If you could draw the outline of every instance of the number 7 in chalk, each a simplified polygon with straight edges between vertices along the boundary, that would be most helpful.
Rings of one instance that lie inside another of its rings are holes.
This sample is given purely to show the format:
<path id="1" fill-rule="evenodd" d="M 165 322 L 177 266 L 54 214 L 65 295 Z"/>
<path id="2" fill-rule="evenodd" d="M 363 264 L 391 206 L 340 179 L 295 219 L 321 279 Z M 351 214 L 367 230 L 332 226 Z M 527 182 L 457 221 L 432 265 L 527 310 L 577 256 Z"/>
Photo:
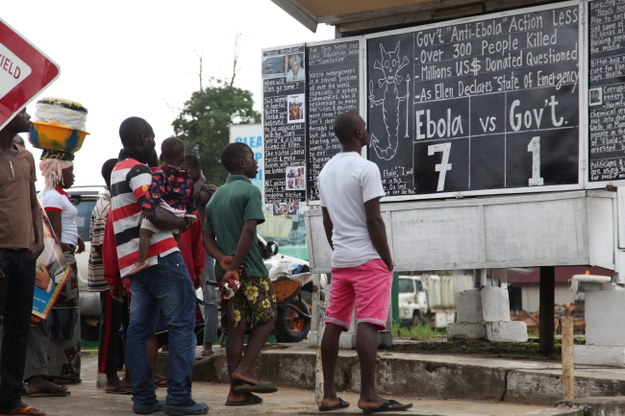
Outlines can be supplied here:
<path id="1" fill-rule="evenodd" d="M 452 170 L 452 165 L 449 161 L 451 143 L 447 142 L 428 146 L 428 156 L 431 156 L 435 153 L 442 152 L 441 163 L 435 165 L 435 171 L 439 172 L 439 175 L 437 187 L 437 192 L 445 190 L 444 189 L 445 180 L 447 171 Z"/>

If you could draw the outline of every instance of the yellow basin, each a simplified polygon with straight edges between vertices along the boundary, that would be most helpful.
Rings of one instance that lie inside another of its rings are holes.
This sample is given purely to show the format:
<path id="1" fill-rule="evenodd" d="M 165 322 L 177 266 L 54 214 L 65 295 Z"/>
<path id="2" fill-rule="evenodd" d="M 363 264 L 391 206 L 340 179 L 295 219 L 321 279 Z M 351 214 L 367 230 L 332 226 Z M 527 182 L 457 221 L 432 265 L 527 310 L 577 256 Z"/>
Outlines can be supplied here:
<path id="1" fill-rule="evenodd" d="M 73 129 L 55 122 L 46 123 L 44 122 L 32 122 L 32 126 L 29 135 L 29 141 L 35 148 L 53 150 L 71 153 L 77 152 L 81 147 L 88 132 L 81 130 Z"/>

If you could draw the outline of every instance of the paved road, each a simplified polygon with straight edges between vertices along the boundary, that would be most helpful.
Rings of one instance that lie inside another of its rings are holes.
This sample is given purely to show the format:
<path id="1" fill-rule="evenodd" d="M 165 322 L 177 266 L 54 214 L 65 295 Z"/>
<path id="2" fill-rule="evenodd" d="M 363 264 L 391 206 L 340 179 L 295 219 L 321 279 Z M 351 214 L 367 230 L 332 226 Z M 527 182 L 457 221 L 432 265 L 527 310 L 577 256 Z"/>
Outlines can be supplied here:
<path id="1" fill-rule="evenodd" d="M 355 406 L 358 395 L 353 393 L 340 393 L 341 397 L 352 403 L 351 407 L 339 412 L 319 412 L 314 404 L 314 391 L 282 388 L 276 393 L 263 395 L 264 403 L 255 406 L 235 407 L 224 407 L 227 385 L 203 382 L 194 382 L 193 391 L 195 400 L 208 402 L 210 408 L 209 415 L 235 415 L 239 416 L 266 415 L 282 416 L 287 415 L 358 415 L 363 413 Z M 44 410 L 51 416 L 83 416 L 87 415 L 116 416 L 133 414 L 131 396 L 108 394 L 96 387 L 96 375 L 97 357 L 91 354 L 82 356 L 82 383 L 70 387 L 71 395 L 66 397 L 42 398 L 23 398 L 26 402 Z M 397 397 L 398 401 L 415 403 L 410 412 L 384 413 L 386 415 L 398 414 L 404 416 L 414 415 L 467 416 L 507 416 L 560 414 L 554 408 L 493 402 L 440 400 L 423 400 L 407 397 Z M 167 390 L 161 387 L 158 391 L 158 399 L 164 399 Z M 163 413 L 156 413 L 157 416 L 163 415 Z"/>

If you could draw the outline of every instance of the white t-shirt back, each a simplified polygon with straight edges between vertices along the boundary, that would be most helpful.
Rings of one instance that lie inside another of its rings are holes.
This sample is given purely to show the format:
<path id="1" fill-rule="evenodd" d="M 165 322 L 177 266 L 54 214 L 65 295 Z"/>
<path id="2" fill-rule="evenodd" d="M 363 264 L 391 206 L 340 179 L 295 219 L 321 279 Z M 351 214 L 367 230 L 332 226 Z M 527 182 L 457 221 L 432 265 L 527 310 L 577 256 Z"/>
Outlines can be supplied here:
<path id="1" fill-rule="evenodd" d="M 61 211 L 61 216 L 62 234 L 60 237 L 60 241 L 64 244 L 77 245 L 78 241 L 78 230 L 76 220 L 78 210 L 71 202 L 68 196 L 60 193 L 55 189 L 49 189 L 41 192 L 39 198 L 44 209 L 53 208 Z"/>
<path id="2" fill-rule="evenodd" d="M 318 176 L 318 184 L 321 206 L 326 207 L 333 224 L 333 232 L 332 239 L 334 247 L 332 262 L 332 266 L 337 268 L 354 267 L 380 257 L 370 238 L 366 222 L 365 202 L 385 195 L 381 180 L 379 168 L 372 162 L 367 160 L 356 152 L 341 152 L 328 161 Z"/>

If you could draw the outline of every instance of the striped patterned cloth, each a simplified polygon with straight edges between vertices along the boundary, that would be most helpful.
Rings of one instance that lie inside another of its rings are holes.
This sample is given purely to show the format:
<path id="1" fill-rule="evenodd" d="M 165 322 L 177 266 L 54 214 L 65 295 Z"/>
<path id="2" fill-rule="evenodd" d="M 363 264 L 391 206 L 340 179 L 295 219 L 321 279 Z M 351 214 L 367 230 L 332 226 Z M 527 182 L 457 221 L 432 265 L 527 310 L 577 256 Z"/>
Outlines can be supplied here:
<path id="1" fill-rule="evenodd" d="M 120 276 L 126 276 L 138 259 L 139 233 L 142 215 L 140 204 L 145 202 L 147 192 L 152 182 L 152 174 L 149 167 L 132 158 L 128 158 L 117 163 L 112 171 L 111 178 L 112 207 L 109 216 L 113 223 Z M 153 234 L 147 260 L 150 266 L 156 265 L 158 261 L 158 256 L 163 257 L 180 250 L 171 232 L 163 231 Z"/>
<path id="2" fill-rule="evenodd" d="M 103 261 L 101 253 L 101 248 L 103 244 L 107 218 L 109 214 L 111 206 L 111 196 L 108 190 L 105 190 L 96 203 L 91 215 L 90 222 L 90 250 L 88 266 L 88 290 L 94 292 L 101 292 L 109 289 L 108 283 L 104 277 L 104 270 Z"/>

